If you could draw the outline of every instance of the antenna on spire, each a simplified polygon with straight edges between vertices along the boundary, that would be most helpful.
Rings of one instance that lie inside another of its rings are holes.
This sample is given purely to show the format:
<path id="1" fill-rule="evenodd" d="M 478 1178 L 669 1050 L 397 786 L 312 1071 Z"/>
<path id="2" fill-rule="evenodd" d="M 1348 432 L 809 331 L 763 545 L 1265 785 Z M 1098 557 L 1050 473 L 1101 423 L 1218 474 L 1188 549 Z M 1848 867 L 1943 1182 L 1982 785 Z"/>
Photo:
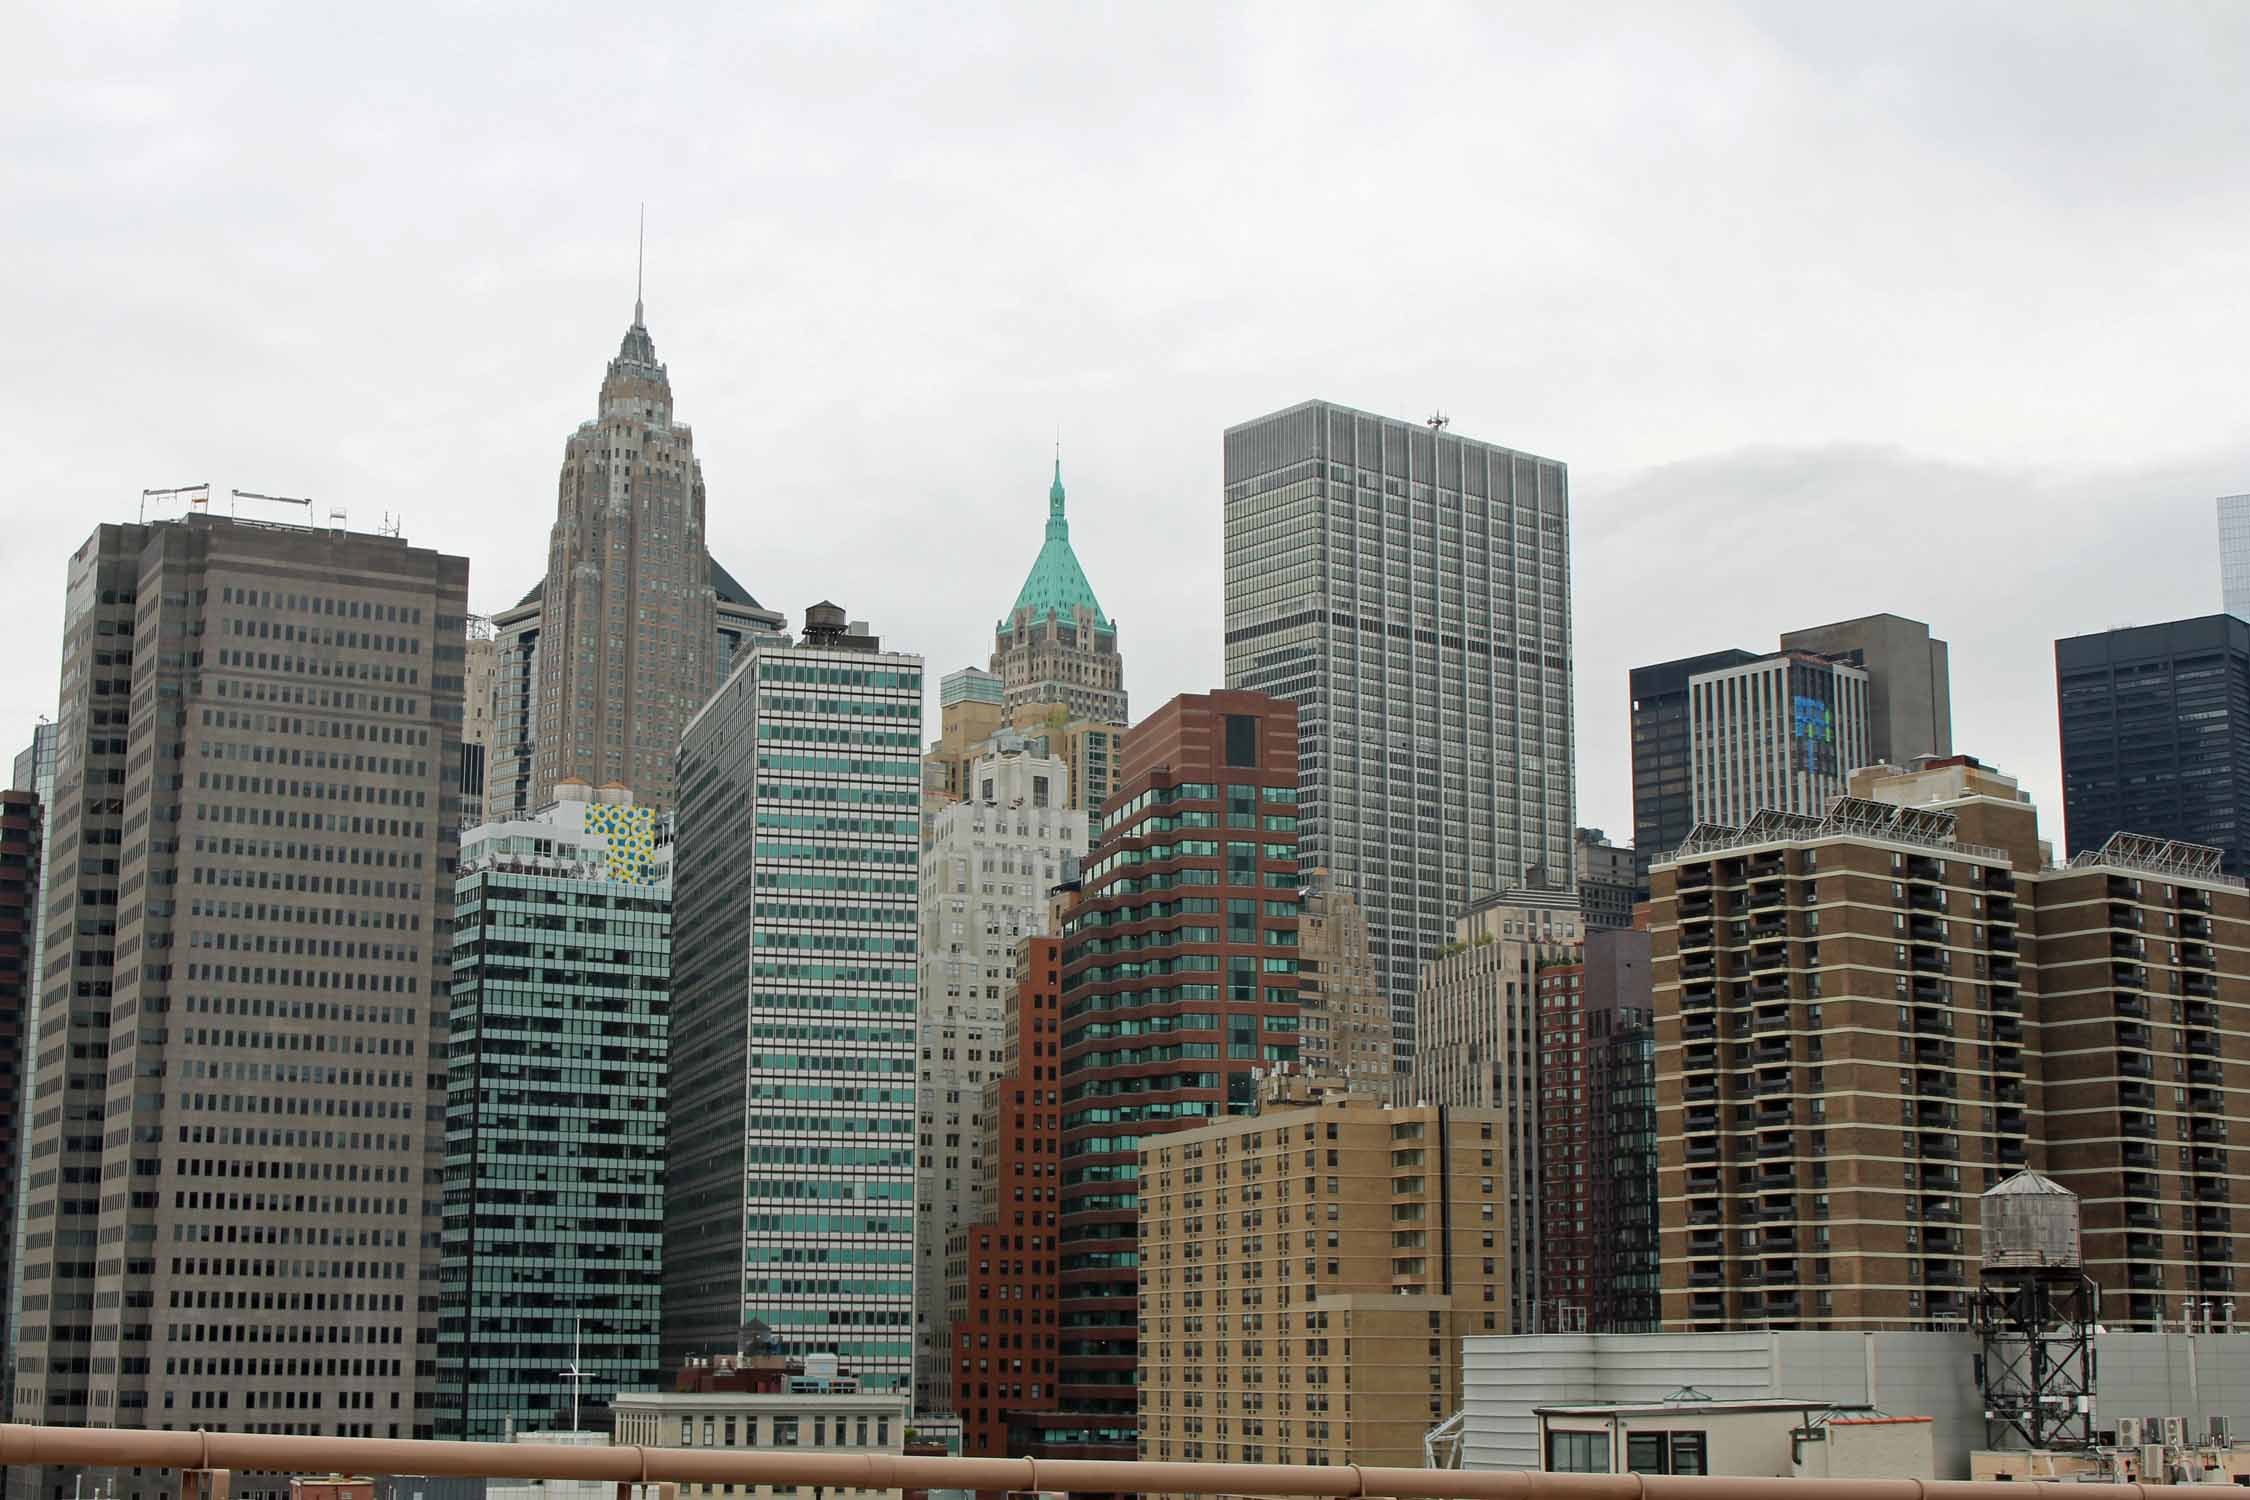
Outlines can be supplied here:
<path id="1" fill-rule="evenodd" d="M 645 201 L 640 206 L 636 256 L 636 294 L 634 324 L 638 327 L 644 323 L 643 298 L 643 275 L 645 264 Z"/>

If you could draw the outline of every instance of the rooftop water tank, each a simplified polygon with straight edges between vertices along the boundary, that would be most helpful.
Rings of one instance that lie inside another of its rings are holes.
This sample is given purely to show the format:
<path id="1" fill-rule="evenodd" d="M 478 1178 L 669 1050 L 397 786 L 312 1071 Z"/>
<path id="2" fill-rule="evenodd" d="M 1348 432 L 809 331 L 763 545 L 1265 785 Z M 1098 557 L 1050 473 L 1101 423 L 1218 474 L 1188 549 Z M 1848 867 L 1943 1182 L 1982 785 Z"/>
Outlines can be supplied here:
<path id="1" fill-rule="evenodd" d="M 1985 1271 L 2045 1270 L 2078 1270 L 2082 1262 L 2080 1243 L 2080 1204 L 2077 1195 L 2038 1173 L 2023 1169 L 1984 1193 L 1981 1198 L 1982 1264 Z"/>

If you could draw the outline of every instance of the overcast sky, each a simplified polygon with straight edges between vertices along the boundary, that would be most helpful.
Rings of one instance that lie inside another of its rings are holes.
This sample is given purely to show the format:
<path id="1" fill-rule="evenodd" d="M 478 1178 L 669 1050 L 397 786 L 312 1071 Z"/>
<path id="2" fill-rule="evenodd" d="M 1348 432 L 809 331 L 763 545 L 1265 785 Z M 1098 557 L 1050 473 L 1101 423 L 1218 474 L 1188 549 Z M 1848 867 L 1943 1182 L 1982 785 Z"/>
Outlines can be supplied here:
<path id="1" fill-rule="evenodd" d="M 0 569 L 13 647 L 0 662 L 0 743 L 12 751 L 54 702 L 64 562 L 96 522 L 133 519 L 140 489 L 192 482 L 306 496 L 471 559 L 475 608 L 512 602 L 541 574 L 560 456 L 631 316 L 635 205 L 649 204 L 648 321 L 705 469 L 713 550 L 757 596 L 792 615 L 827 595 L 940 672 L 983 660 L 1040 539 L 1051 441 L 1060 430 L 1077 549 L 1120 634 L 1136 709 L 1221 682 L 1220 440 L 1224 426 L 1316 395 L 1411 419 L 1442 407 L 1462 433 L 1565 460 L 1572 476 L 1579 818 L 1629 837 L 1628 668 L 1883 608 L 1923 618 L 1952 643 L 1957 745 L 2022 776 L 2061 837 L 2050 643 L 2059 635 L 2216 610 L 2213 496 L 2249 488 L 2250 6 L 2170 4 L 1096 6 L 188 5 L 10 5 L 0 106 L 0 457 L 9 475 Z"/>

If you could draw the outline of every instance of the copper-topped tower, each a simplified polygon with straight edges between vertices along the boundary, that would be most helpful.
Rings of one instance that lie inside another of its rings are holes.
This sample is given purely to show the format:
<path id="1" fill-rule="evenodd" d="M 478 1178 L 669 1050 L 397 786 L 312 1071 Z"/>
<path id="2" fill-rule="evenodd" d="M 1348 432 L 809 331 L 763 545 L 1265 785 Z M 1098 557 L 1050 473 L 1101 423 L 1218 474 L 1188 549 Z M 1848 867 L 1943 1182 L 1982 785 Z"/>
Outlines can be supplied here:
<path id="1" fill-rule="evenodd" d="M 1012 715 L 1027 704 L 1064 704 L 1072 718 L 1112 724 L 1125 723 L 1128 709 L 1115 623 L 1103 613 L 1071 543 L 1057 453 L 1042 547 L 1008 616 L 998 623 L 990 668 L 1003 682 L 1003 714 Z"/>

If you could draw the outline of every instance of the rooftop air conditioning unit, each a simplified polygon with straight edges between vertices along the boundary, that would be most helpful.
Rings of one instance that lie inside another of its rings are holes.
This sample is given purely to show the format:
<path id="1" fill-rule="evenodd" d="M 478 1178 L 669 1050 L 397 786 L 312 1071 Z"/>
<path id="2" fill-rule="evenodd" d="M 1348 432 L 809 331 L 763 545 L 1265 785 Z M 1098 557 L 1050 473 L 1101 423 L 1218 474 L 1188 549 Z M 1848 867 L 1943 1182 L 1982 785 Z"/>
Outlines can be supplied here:
<path id="1" fill-rule="evenodd" d="M 2115 1433 L 2115 1444 L 2121 1447 L 2136 1448 L 2142 1445 L 2144 1438 L 2142 1420 L 2136 1417 L 2121 1417 L 2117 1419 Z"/>
<path id="2" fill-rule="evenodd" d="M 2163 1442 L 2170 1448 L 2177 1449 L 2186 1447 L 2188 1441 L 2187 1426 L 2184 1416 L 2167 1416 L 2162 1419 Z"/>

